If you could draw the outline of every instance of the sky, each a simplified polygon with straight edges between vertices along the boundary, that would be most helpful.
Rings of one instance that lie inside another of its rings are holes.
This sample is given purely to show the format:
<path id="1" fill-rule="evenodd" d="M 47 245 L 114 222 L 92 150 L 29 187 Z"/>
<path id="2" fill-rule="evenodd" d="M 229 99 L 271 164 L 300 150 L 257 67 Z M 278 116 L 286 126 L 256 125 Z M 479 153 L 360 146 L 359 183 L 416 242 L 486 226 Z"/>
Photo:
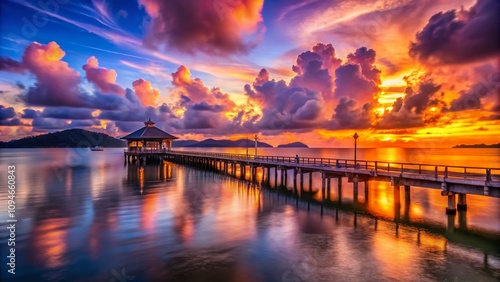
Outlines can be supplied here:
<path id="1" fill-rule="evenodd" d="M 1 2 L 0 32 L 0 142 L 72 128 L 82 128 L 121 137 L 144 126 L 143 122 L 151 118 L 158 127 L 183 139 L 237 139 L 258 136 L 259 140 L 274 145 L 299 141 L 314 147 L 350 147 L 357 131 L 359 147 L 450 147 L 457 144 L 500 143 L 500 0 L 461 1 L 427 0 L 275 0 L 183 0 L 76 1 L 64 0 L 7 0 Z"/>

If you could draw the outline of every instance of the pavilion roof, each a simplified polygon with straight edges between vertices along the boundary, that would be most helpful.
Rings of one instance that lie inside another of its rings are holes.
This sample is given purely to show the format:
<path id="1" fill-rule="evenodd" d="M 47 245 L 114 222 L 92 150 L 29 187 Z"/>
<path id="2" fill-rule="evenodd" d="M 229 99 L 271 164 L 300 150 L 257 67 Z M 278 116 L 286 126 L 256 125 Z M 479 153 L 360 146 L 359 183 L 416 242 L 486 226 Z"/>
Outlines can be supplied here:
<path id="1" fill-rule="evenodd" d="M 150 139 L 178 139 L 178 137 L 176 137 L 154 126 L 154 122 L 150 120 L 146 122 L 145 123 L 146 126 L 138 130 L 133 132 L 128 135 L 121 138 L 119 139 L 139 139 L 143 140 Z"/>

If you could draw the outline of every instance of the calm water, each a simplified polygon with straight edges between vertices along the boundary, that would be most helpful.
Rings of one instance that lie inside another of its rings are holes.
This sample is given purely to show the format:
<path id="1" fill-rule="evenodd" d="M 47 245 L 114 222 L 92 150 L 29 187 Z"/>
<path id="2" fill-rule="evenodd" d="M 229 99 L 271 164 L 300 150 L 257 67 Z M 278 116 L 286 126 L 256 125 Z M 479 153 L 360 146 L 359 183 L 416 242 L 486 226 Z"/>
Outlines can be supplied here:
<path id="1" fill-rule="evenodd" d="M 500 277 L 500 199 L 468 195 L 468 211 L 452 216 L 445 216 L 446 198 L 441 196 L 439 191 L 412 187 L 411 202 L 403 205 L 399 211 L 394 210 L 392 189 L 388 183 L 370 181 L 368 196 L 361 185 L 358 199 L 354 201 L 351 186 L 346 182 L 341 196 L 332 185 L 331 204 L 320 215 L 320 206 L 312 200 L 296 199 L 275 189 L 265 189 L 240 180 L 171 163 L 149 164 L 142 168 L 135 165 L 123 166 L 123 149 L 107 149 L 102 152 L 91 152 L 86 149 L 1 150 L 0 221 L 1 278 L 22 281 L 364 281 L 498 281 Z M 500 167 L 500 149 L 359 149 L 357 158 L 362 159 L 476 166 Z M 7 218 L 6 165 L 15 165 L 17 181 L 16 216 L 16 276 L 7 273 Z M 341 149 L 259 149 L 259 154 L 351 158 L 353 150 Z M 216 149 L 243 153 L 246 149 Z M 313 189 L 319 188 L 319 180 L 313 178 Z"/>

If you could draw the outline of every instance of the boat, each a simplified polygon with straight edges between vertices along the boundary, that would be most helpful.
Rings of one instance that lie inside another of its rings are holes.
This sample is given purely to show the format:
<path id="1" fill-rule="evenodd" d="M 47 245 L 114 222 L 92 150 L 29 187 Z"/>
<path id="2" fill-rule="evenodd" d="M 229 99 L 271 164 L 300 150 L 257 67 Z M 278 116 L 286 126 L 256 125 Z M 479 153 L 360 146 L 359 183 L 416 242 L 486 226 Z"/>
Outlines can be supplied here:
<path id="1" fill-rule="evenodd" d="M 91 147 L 90 150 L 93 151 L 101 151 L 105 150 L 101 147 L 97 146 L 93 147 Z"/>

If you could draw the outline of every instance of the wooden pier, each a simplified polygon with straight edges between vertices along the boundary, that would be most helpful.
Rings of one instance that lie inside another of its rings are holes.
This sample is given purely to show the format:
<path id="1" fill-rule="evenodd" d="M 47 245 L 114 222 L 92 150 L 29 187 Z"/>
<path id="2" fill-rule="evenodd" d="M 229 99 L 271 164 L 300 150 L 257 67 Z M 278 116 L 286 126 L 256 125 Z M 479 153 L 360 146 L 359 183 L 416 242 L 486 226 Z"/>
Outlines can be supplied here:
<path id="1" fill-rule="evenodd" d="M 352 185 L 354 197 L 357 198 L 359 182 L 364 183 L 363 187 L 368 192 L 368 181 L 373 180 L 390 182 L 393 188 L 395 205 L 400 206 L 401 185 L 404 189 L 405 200 L 410 197 L 410 187 L 415 186 L 432 189 L 439 189 L 442 195 L 448 197 L 448 205 L 445 213 L 454 214 L 457 210 L 467 210 L 467 194 L 495 197 L 500 198 L 500 168 L 471 167 L 390 162 L 362 160 L 356 161 L 349 159 L 271 156 L 258 156 L 239 154 L 164 150 L 126 150 L 124 154 L 126 163 L 135 162 L 144 164 L 151 159 L 167 160 L 177 163 L 196 166 L 202 169 L 219 171 L 225 174 L 244 179 L 246 175 L 252 183 L 257 181 L 257 170 L 262 169 L 262 181 L 270 184 L 273 179 L 275 186 L 289 187 L 289 180 L 291 175 L 293 193 L 298 196 L 312 191 L 312 177 L 314 173 L 321 174 L 321 197 L 324 202 L 330 193 L 333 181 L 340 193 L 342 186 L 342 178 L 346 177 Z M 308 176 L 308 190 L 304 184 L 304 174 Z"/>

